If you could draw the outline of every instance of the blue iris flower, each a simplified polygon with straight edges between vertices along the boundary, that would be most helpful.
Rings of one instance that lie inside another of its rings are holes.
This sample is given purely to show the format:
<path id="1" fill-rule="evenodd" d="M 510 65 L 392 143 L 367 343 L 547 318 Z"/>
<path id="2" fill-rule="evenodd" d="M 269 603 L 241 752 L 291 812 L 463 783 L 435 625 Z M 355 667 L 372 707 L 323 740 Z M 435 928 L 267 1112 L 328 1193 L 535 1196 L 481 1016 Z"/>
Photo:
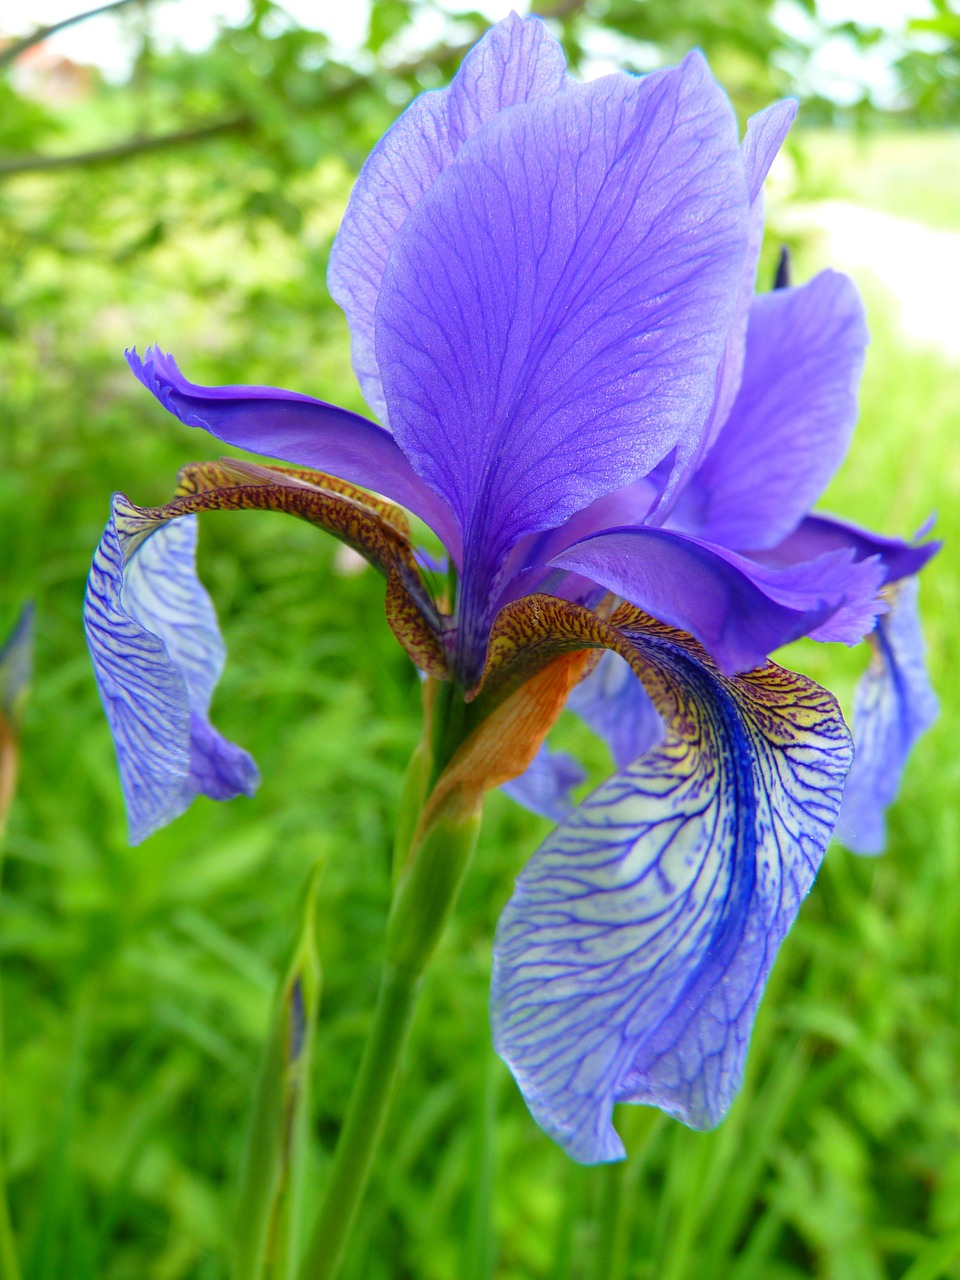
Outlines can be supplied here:
<path id="1" fill-rule="evenodd" d="M 202 794 L 225 799 L 257 785 L 254 762 L 212 728 L 208 707 L 224 656 L 211 605 L 195 574 L 193 525 L 198 510 L 252 505 L 286 510 L 344 537 L 385 574 L 389 624 L 421 670 L 461 694 L 483 746 L 483 787 L 506 783 L 516 796 L 560 821 L 521 875 L 497 928 L 493 996 L 494 1039 L 539 1123 L 576 1159 L 594 1163 L 624 1154 L 610 1117 L 616 1101 L 652 1103 L 697 1128 L 717 1123 L 738 1088 L 754 1014 L 775 954 L 812 882 L 837 821 L 854 749 L 832 695 L 767 660 L 772 650 L 801 636 L 852 643 L 872 633 L 879 658 L 858 705 L 857 737 L 866 745 L 843 816 L 848 840 L 870 850 L 910 746 L 933 712 L 909 582 L 936 549 L 882 538 L 809 512 L 846 452 L 867 334 L 855 287 L 833 271 L 756 297 L 764 179 L 796 111 L 788 101 L 754 116 L 741 143 L 731 107 L 700 56 L 642 78 L 619 73 L 582 85 L 569 78 L 559 45 L 537 19 L 507 18 L 471 50 L 450 87 L 419 96 L 375 148 L 358 179 L 330 258 L 329 286 L 350 322 L 354 368 L 378 423 L 307 396 L 263 387 L 198 387 L 158 350 L 128 357 L 139 380 L 183 423 L 292 466 L 222 463 L 189 467 L 171 504 L 142 510 L 118 494 L 87 592 L 87 632 L 117 749 L 133 838 L 139 840 Z M 610 742 L 618 772 L 572 811 L 568 792 L 583 776 L 575 762 L 541 746 L 568 693 L 573 707 Z M 416 514 L 440 536 L 457 573 L 453 604 L 430 595 L 400 507 Z M 448 770 L 464 785 L 467 756 L 454 756 Z"/>

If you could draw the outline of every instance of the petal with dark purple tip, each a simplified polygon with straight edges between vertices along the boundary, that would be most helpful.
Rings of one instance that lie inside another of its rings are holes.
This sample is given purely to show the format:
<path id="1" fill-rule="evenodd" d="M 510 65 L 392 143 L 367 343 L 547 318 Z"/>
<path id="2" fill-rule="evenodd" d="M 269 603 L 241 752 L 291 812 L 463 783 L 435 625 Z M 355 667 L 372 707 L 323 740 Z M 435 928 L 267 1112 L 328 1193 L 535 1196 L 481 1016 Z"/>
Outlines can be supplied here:
<path id="1" fill-rule="evenodd" d="M 909 754 L 920 735 L 935 721 L 939 705 L 926 669 L 924 645 L 917 605 L 917 581 L 911 576 L 890 589 L 890 610 L 878 619 L 875 631 L 867 638 L 872 652 L 870 666 L 857 686 L 852 720 L 856 755 L 844 790 L 838 835 L 851 850 L 872 856 L 883 852 L 885 841 L 885 810 L 895 799 Z"/>
<path id="2" fill-rule="evenodd" d="M 884 573 L 875 561 L 856 562 L 849 548 L 828 553 L 811 562 L 774 569 L 693 537 L 663 529 L 642 528 L 615 530 L 578 543 L 555 558 L 552 564 L 583 575 L 670 625 L 695 635 L 724 672 L 731 673 L 758 667 L 775 648 L 827 626 L 820 637 L 854 642 L 869 630 L 880 606 L 876 596 Z"/>
<path id="3" fill-rule="evenodd" d="M 377 363 L 374 336 L 374 315 L 384 267 L 399 227 L 442 170 L 452 163 L 462 143 L 502 108 L 557 92 L 564 83 L 565 63 L 562 49 L 539 19 L 511 15 L 493 27 L 468 54 L 450 87 L 420 95 L 383 137 L 366 162 L 355 185 L 331 253 L 328 274 L 330 293 L 346 314 L 351 332 L 353 366 L 369 406 L 385 424 L 388 419 Z"/>
<path id="4" fill-rule="evenodd" d="M 629 636 L 651 670 L 648 688 L 667 728 L 663 742 L 600 787 L 543 844 L 519 879 L 496 932 L 492 1001 L 495 1045 L 515 1076 L 536 1120 L 574 1159 L 589 1163 L 619 1159 L 625 1150 L 610 1121 L 615 1102 L 627 1101 L 657 1106 L 695 1128 L 710 1128 L 721 1120 L 740 1084 L 754 1017 L 773 959 L 812 883 L 834 825 L 852 753 L 848 733 L 833 698 L 810 681 L 772 666 L 734 680 L 723 679 L 689 644 L 637 633 Z"/>
<path id="5" fill-rule="evenodd" d="M 133 843 L 138 843 L 183 812 L 199 793 L 222 799 L 254 792 L 260 777 L 251 756 L 218 734 L 208 719 L 211 698 L 224 664 L 224 649 L 212 604 L 195 570 L 196 518 L 192 516 L 166 523 L 144 517 L 122 494 L 114 497 L 111 517 L 95 556 L 85 599 L 84 623 L 99 688 L 114 740 Z"/>
<path id="6" fill-rule="evenodd" d="M 394 434 L 420 475 L 449 501 L 474 552 L 461 578 L 461 639 L 470 651 L 481 647 L 492 583 L 507 551 L 525 534 L 557 525 L 601 495 L 643 476 L 686 433 L 700 430 L 709 407 L 746 243 L 746 189 L 730 106 L 698 56 L 692 54 L 679 69 L 638 79 L 615 75 L 501 112 L 468 141 L 398 231 L 383 280 L 377 314 L 377 353 Z"/>
<path id="7" fill-rule="evenodd" d="M 795 530 L 774 547 L 765 552 L 757 552 L 755 557 L 772 566 L 782 566 L 815 559 L 830 551 L 847 550 L 859 560 L 878 557 L 883 567 L 883 582 L 888 584 L 918 573 L 939 550 L 942 544 L 936 540 L 925 543 L 913 543 L 886 537 L 829 516 L 813 515 L 803 520 Z"/>
<path id="8" fill-rule="evenodd" d="M 305 395 L 272 388 L 252 386 L 203 387 L 184 378 L 172 357 L 150 347 L 142 361 L 134 350 L 126 353 L 132 371 L 170 413 L 188 426 L 202 428 L 229 445 L 332 474 L 386 496 L 419 516 L 441 537 L 452 552 L 459 551 L 459 532 L 445 501 L 415 474 L 412 467 L 388 432 L 359 415 Z"/>

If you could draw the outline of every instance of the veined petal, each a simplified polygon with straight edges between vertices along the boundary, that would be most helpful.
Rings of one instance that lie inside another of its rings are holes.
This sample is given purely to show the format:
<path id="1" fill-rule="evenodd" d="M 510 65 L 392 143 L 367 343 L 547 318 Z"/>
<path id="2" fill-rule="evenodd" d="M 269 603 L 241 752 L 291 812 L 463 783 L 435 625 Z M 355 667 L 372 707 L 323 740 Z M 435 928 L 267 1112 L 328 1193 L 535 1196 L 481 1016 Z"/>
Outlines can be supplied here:
<path id="1" fill-rule="evenodd" d="M 253 793 L 259 781 L 256 765 L 247 753 L 221 736 L 208 721 L 210 702 L 224 663 L 224 649 L 212 603 L 197 577 L 195 568 L 196 520 L 192 517 L 169 523 L 145 517 L 123 494 L 113 497 L 112 514 L 94 559 L 85 598 L 84 623 L 99 688 L 116 748 L 132 843 L 137 843 L 184 811 L 199 793 L 218 799 Z"/>
<path id="2" fill-rule="evenodd" d="M 857 416 L 857 393 L 868 337 L 862 304 L 854 284 L 843 275 L 826 270 L 802 287 L 781 289 L 755 298 L 751 309 L 740 390 L 720 433 L 671 515 L 671 524 L 726 547 L 755 550 L 774 546 L 800 524 L 844 458 Z"/>
<path id="3" fill-rule="evenodd" d="M 468 54 L 449 88 L 421 94 L 383 137 L 366 162 L 356 182 L 330 256 L 328 283 L 331 295 L 346 313 L 351 333 L 353 366 L 371 410 L 386 424 L 389 415 L 381 386 L 374 341 L 374 314 L 385 265 L 399 227 L 442 170 L 452 163 L 463 142 L 503 108 L 560 91 L 566 78 L 563 51 L 539 19 L 510 15 L 490 30 Z"/>
<path id="4" fill-rule="evenodd" d="M 133 373 L 173 415 L 188 426 L 202 428 L 229 445 L 328 473 L 382 494 L 418 515 L 439 535 L 453 555 L 459 554 L 459 530 L 445 501 L 415 474 L 408 461 L 388 432 L 359 415 L 305 395 L 277 389 L 252 386 L 203 387 L 185 380 L 172 357 L 151 347 L 142 361 L 134 350 L 126 354 Z"/>
<path id="5" fill-rule="evenodd" d="M 377 313 L 377 354 L 395 437 L 418 471 L 453 507 L 472 553 L 461 578 L 461 647 L 479 661 L 492 587 L 507 551 L 526 533 L 556 526 L 604 492 L 622 487 L 649 471 L 685 433 L 699 431 L 709 407 L 746 243 L 746 191 L 731 109 L 697 54 L 678 69 L 638 79 L 615 75 L 501 112 L 470 139 L 413 210 L 398 233 L 384 273 Z"/>
<path id="6" fill-rule="evenodd" d="M 853 726 L 856 755 L 844 790 L 838 835 L 857 854 L 881 854 L 885 843 L 885 809 L 895 799 L 906 762 L 914 743 L 936 718 L 939 706 L 926 669 L 924 645 L 917 605 L 917 580 L 911 576 L 888 588 L 890 610 L 878 619 L 875 631 L 867 638 L 872 651 L 870 666 L 858 684 L 854 701 Z"/>
<path id="7" fill-rule="evenodd" d="M 663 742 L 599 788 L 546 840 L 521 876 L 500 921 L 495 946 L 492 1003 L 495 1041 L 540 1125 L 576 1159 L 588 1163 L 621 1158 L 625 1150 L 610 1121 L 616 1101 L 653 1104 L 698 1129 L 718 1124 L 739 1087 L 754 1015 L 775 954 L 814 878 L 839 810 L 842 786 L 853 751 L 834 698 L 808 680 L 772 666 L 732 680 L 721 677 L 697 644 L 664 628 L 633 630 L 622 614 L 619 625 L 645 671 L 645 683 L 666 728 Z"/>
<path id="8" fill-rule="evenodd" d="M 772 568 L 692 537 L 662 528 L 617 529 L 579 543 L 554 558 L 553 565 L 585 576 L 670 625 L 691 633 L 703 644 L 719 667 L 728 674 L 757 667 L 778 647 L 833 622 L 835 626 L 828 638 L 855 642 L 870 628 L 880 606 L 876 596 L 883 578 L 882 567 L 873 561 L 856 562 L 850 549 L 830 552 L 811 562 Z"/>
<path id="9" fill-rule="evenodd" d="M 586 780 L 586 773 L 580 764 L 569 754 L 550 750 L 544 743 L 524 773 L 502 785 L 501 789 L 516 802 L 535 813 L 559 823 L 573 807 L 572 790 Z"/>

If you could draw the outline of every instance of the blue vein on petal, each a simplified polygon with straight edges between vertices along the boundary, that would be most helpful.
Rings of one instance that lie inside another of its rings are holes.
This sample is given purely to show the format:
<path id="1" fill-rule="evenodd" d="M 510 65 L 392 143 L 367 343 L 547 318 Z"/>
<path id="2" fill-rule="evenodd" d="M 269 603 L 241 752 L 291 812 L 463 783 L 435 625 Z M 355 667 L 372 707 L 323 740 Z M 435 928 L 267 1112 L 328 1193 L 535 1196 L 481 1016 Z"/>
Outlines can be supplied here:
<path id="1" fill-rule="evenodd" d="M 495 1045 L 512 1070 L 538 1123 L 575 1158 L 586 1163 L 622 1158 L 624 1148 L 610 1121 L 615 1101 L 654 1104 L 696 1128 L 710 1127 L 721 1120 L 739 1086 L 753 1019 L 775 953 L 812 883 L 837 817 L 841 789 L 851 758 L 849 736 L 829 695 L 805 681 L 806 694 L 772 711 L 746 680 L 719 681 L 677 650 L 669 656 L 680 716 L 662 743 L 603 785 L 548 838 L 521 876 L 498 926 L 493 987 Z M 816 724 L 800 730 L 784 715 Z"/>
<path id="2" fill-rule="evenodd" d="M 114 740 L 133 843 L 137 843 L 184 811 L 198 793 L 221 799 L 254 792 L 260 777 L 251 756 L 218 733 L 208 721 L 210 702 L 226 656 L 211 600 L 195 574 L 196 517 L 190 516 L 163 523 L 143 515 L 122 495 L 115 495 L 111 517 L 95 556 L 85 599 L 85 626 L 99 688 Z"/>

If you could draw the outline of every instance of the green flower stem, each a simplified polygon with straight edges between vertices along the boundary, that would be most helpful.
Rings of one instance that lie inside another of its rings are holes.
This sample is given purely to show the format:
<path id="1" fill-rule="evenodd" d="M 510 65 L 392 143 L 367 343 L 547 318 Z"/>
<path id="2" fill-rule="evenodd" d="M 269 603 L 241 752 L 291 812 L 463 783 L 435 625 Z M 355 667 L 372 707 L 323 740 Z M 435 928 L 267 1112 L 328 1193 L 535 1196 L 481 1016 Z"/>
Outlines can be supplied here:
<path id="1" fill-rule="evenodd" d="M 662 1114 L 650 1107 L 620 1108 L 623 1121 L 620 1126 L 628 1146 L 628 1157 L 624 1160 L 606 1165 L 599 1171 L 602 1182 L 600 1209 L 593 1274 L 597 1280 L 625 1280 L 629 1258 L 630 1225 L 640 1178 L 653 1140 L 663 1120 Z"/>
<path id="2" fill-rule="evenodd" d="M 0 986 L 0 1123 L 0 1191 L 0 1280 L 20 1280 L 21 1273 L 8 1203 L 6 1180 L 6 1164 L 2 1147 L 6 1117 L 6 1092 L 4 1086 L 4 1036 L 2 994 L 2 986 Z M 2 884 L 3 864 L 3 842 L 5 834 L 6 815 L 0 811 L 0 884 Z M 0 759 L 0 771 L 5 763 Z M 0 735 L 4 728 L 0 723 Z M 0 753 L 4 744 L 0 741 Z M 4 780 L 0 777 L 0 789 Z"/>
<path id="3" fill-rule="evenodd" d="M 301 1280 L 332 1280 L 337 1275 L 366 1186 L 398 1081 L 423 975 L 456 900 L 479 832 L 479 814 L 441 814 L 416 846 L 398 885 L 388 924 L 385 962 L 374 1017 L 316 1221 L 298 1273 Z"/>

